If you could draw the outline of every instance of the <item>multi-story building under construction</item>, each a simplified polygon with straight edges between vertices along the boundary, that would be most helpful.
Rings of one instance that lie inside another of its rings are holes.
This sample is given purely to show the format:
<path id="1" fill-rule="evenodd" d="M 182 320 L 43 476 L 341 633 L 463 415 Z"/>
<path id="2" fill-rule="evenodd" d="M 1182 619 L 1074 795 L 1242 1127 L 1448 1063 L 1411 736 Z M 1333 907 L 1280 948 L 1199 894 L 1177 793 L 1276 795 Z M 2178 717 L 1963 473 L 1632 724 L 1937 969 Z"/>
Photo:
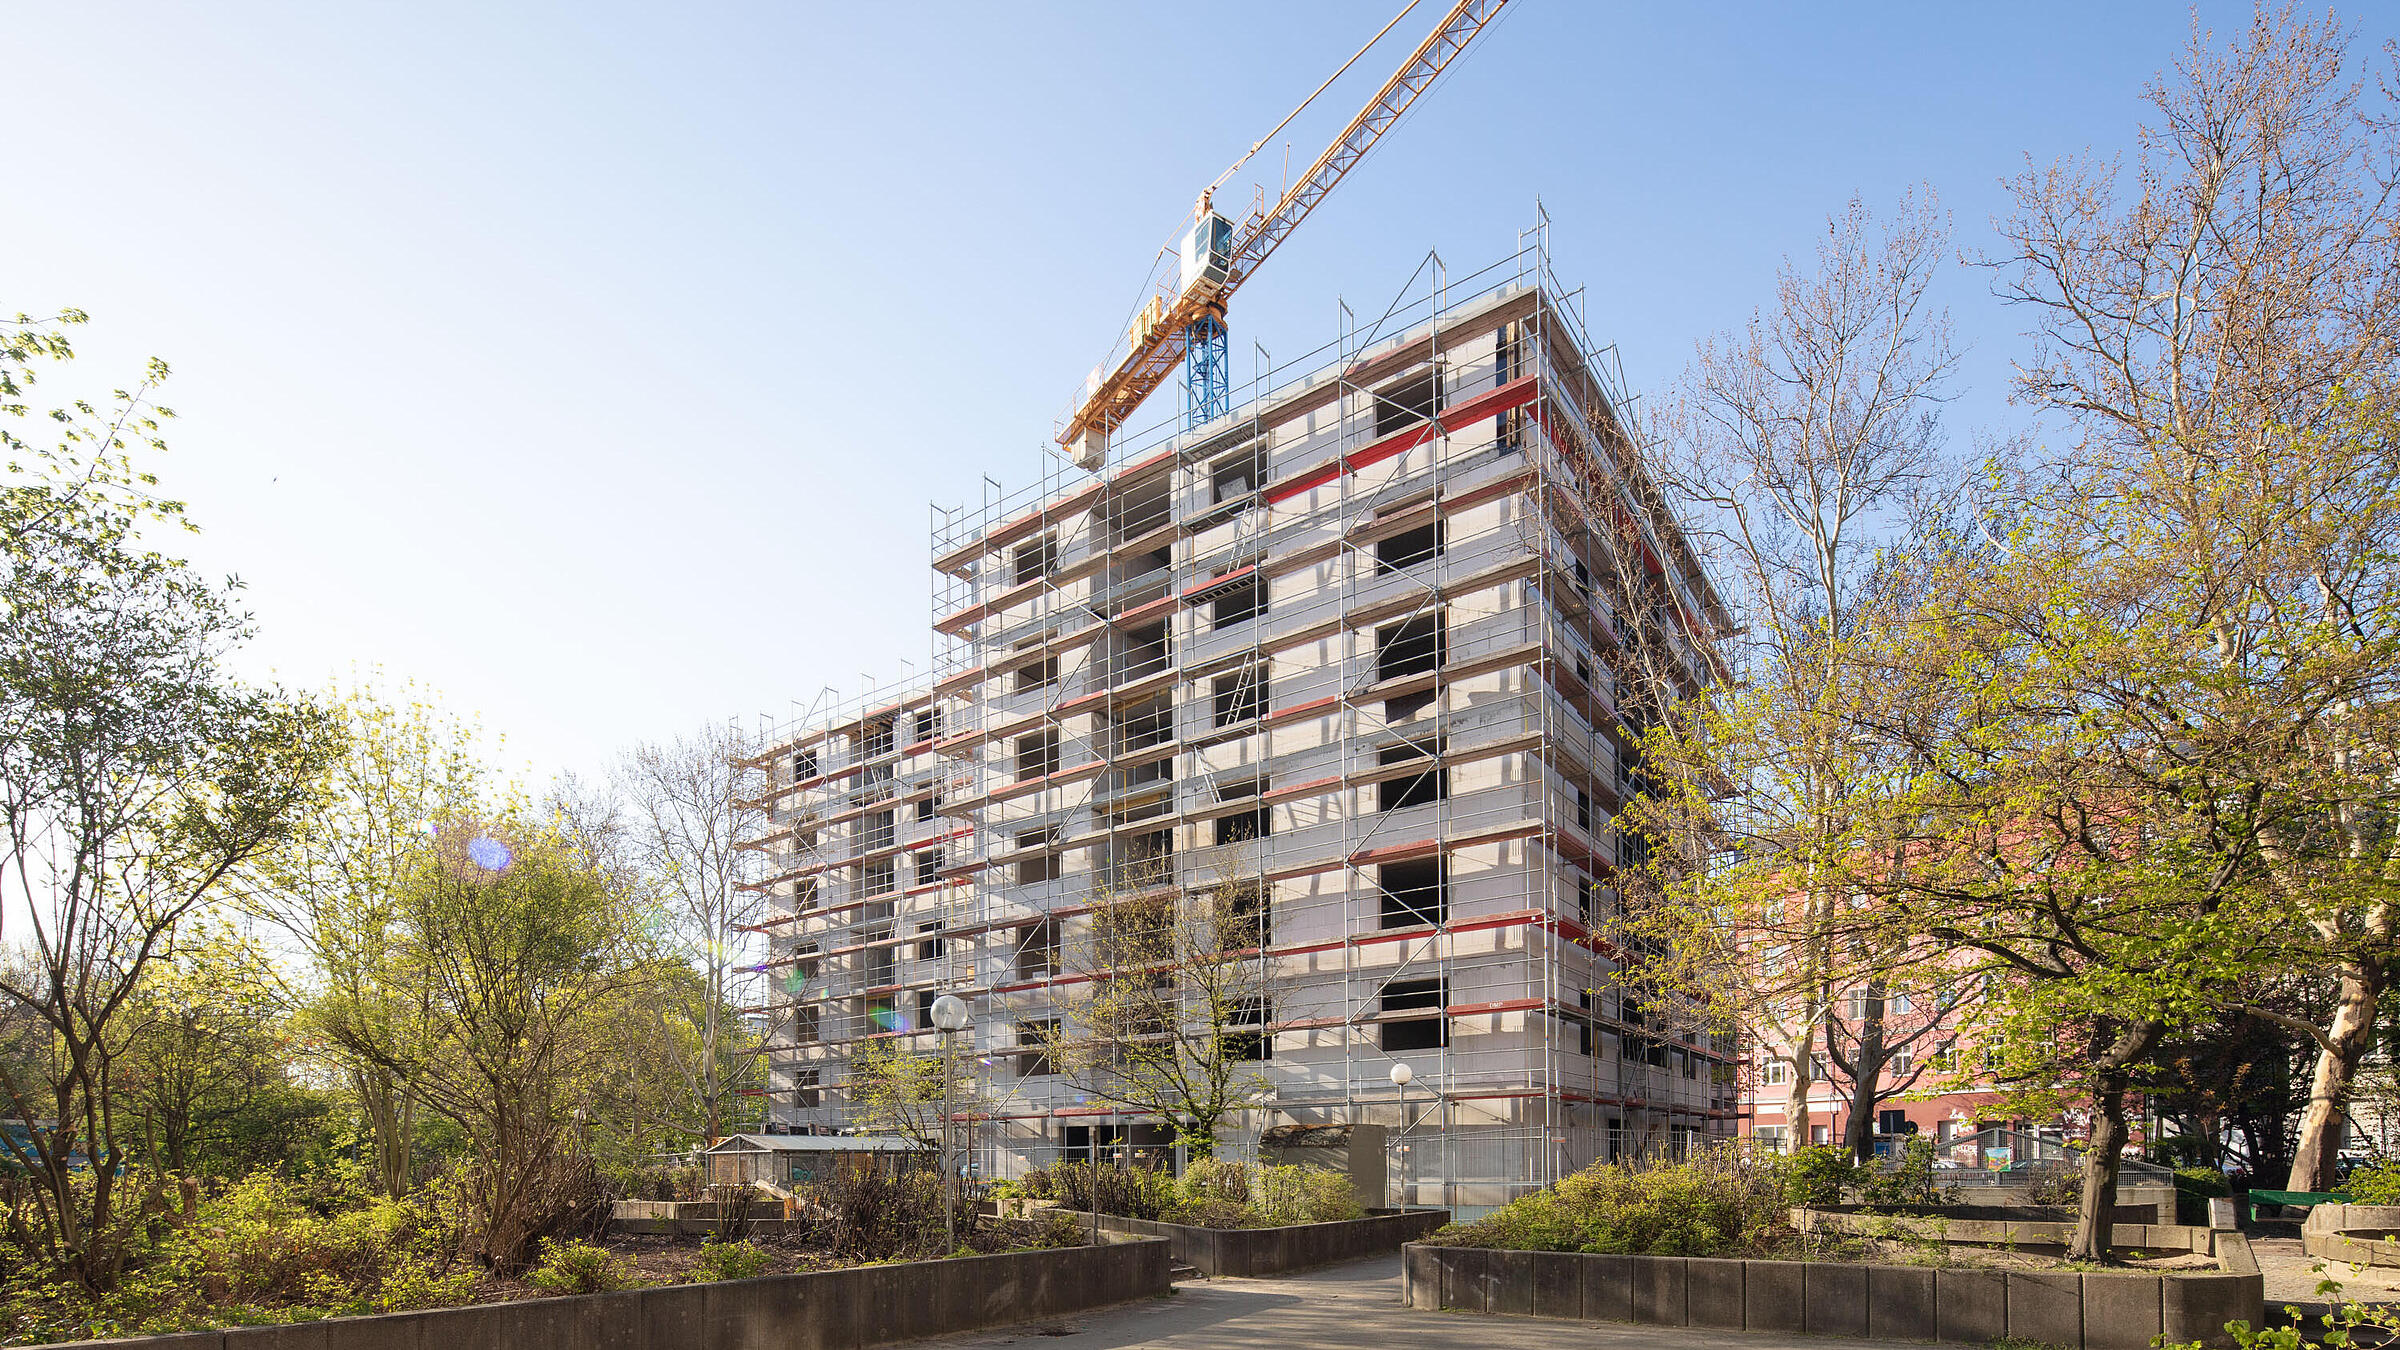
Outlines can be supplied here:
<path id="1" fill-rule="evenodd" d="M 1731 1047 L 1648 1027 L 1611 991 L 1613 876 L 1641 847 L 1611 824 L 1640 771 L 1634 746 L 1647 712 L 1710 678 L 1721 601 L 1646 481 L 1616 388 L 1535 244 L 1465 283 L 1435 283 L 1380 321 L 1255 382 L 1225 417 L 1122 443 L 1097 475 L 1058 465 L 1041 485 L 936 517 L 932 677 L 773 735 L 757 763 L 773 818 L 760 842 L 778 1040 L 771 1093 L 776 1128 L 843 1127 L 846 1059 L 876 1037 L 936 1048 L 924 1010 L 941 991 L 967 999 L 974 1022 L 958 1052 L 979 1169 L 994 1176 L 1095 1149 L 1162 1145 L 1167 1132 L 1079 1089 L 1043 1049 L 1089 975 L 1061 958 L 1100 895 L 1146 886 L 1199 894 L 1240 882 L 1259 902 L 1264 996 L 1246 1008 L 1269 1098 L 1240 1121 L 1245 1139 L 1280 1125 L 1386 1125 L 1410 1200 L 1478 1211 L 1600 1157 L 1674 1149 L 1732 1129 Z"/>

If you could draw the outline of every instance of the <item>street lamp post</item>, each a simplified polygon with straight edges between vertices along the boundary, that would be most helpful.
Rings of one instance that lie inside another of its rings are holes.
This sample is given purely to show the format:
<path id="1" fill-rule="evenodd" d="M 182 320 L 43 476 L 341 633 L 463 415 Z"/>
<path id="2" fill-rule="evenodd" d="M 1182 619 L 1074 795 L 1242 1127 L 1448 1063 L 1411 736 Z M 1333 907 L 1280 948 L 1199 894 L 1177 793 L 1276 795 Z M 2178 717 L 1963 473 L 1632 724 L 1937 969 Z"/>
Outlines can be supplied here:
<path id="1" fill-rule="evenodd" d="M 966 1002 L 953 995 L 945 994 L 935 1000 L 930 1009 L 930 1020 L 942 1035 L 944 1068 L 940 1146 L 941 1162 L 940 1193 L 945 1211 L 946 1255 L 957 1249 L 951 1137 L 953 1125 L 954 1072 L 956 1034 L 967 1029 L 970 1018 Z"/>
<path id="2" fill-rule="evenodd" d="M 1400 1196 L 1400 1207 L 1405 1210 L 1409 1205 L 1411 1175 L 1413 1171 L 1413 1149 L 1408 1137 L 1410 1128 L 1407 1110 L 1407 1088 L 1414 1078 L 1412 1067 L 1403 1061 L 1394 1064 L 1389 1074 L 1390 1080 L 1399 1092 L 1402 1116 L 1401 1145 L 1403 1163 Z"/>

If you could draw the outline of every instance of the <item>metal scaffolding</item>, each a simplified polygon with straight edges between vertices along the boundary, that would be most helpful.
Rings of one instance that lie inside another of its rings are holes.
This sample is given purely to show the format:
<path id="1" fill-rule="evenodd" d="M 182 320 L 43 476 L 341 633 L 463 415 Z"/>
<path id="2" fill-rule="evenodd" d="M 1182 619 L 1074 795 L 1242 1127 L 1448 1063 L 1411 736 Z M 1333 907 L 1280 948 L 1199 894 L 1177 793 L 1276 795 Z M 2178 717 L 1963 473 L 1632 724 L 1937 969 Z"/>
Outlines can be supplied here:
<path id="1" fill-rule="evenodd" d="M 944 991 L 971 1003 L 977 1169 L 1006 1176 L 1065 1154 L 1157 1143 L 1160 1133 L 1047 1071 L 1039 1030 L 1072 1012 L 1074 978 L 1056 954 L 1105 888 L 1162 881 L 1182 893 L 1240 879 L 1264 891 L 1275 996 L 1265 1016 L 1271 1100 L 1242 1122 L 1248 1141 L 1273 1124 L 1385 1124 L 1409 1153 L 1410 1200 L 1478 1213 L 1602 1156 L 1677 1150 L 1732 1127 L 1731 1047 L 1650 1030 L 1608 995 L 1610 878 L 1637 846 L 1610 823 L 1638 773 L 1618 665 L 1633 648 L 1669 653 L 1680 686 L 1705 682 L 1721 609 L 1706 576 L 1643 481 L 1619 392 L 1548 265 L 1545 224 L 1502 261 L 1455 282 L 1432 255 L 1388 311 L 1302 358 L 1259 367 L 1222 417 L 1121 439 L 1096 476 L 1055 461 L 1040 483 L 934 515 L 932 675 L 772 731 L 755 765 L 774 820 L 754 884 L 781 898 L 770 932 L 778 1128 L 839 1128 L 845 1056 L 874 1037 L 934 1044 L 922 1009 Z M 932 872 L 896 879 L 889 864 L 932 851 Z M 1389 1069 L 1404 1060 L 1415 1074 L 1405 1103 Z"/>

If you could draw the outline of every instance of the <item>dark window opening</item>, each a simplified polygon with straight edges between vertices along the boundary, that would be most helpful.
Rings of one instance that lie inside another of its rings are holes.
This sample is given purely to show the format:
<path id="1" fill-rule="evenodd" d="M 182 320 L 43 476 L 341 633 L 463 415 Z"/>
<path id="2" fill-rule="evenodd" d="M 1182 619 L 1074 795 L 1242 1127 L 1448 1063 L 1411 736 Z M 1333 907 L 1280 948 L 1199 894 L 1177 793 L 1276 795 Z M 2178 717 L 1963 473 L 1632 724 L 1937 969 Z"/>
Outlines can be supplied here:
<path id="1" fill-rule="evenodd" d="M 1436 764 L 1439 751 L 1438 743 L 1405 743 L 1384 748 L 1379 753 L 1379 764 L 1390 765 L 1421 761 L 1424 766 L 1414 774 L 1383 780 L 1378 786 L 1378 811 L 1389 811 L 1436 802 L 1448 798 L 1447 769 Z"/>
<path id="2" fill-rule="evenodd" d="M 1377 392 L 1374 400 L 1375 436 L 1380 437 L 1433 416 L 1438 409 L 1439 375 L 1430 370 L 1414 378 L 1397 383 Z"/>
<path id="3" fill-rule="evenodd" d="M 818 758 L 815 751 L 799 751 L 792 756 L 792 776 L 795 783 L 815 778 L 818 774 Z"/>
<path id="4" fill-rule="evenodd" d="M 1505 385 L 1526 372 L 1526 326 L 1521 320 L 1502 324 L 1495 332 L 1495 385 Z"/>
<path id="5" fill-rule="evenodd" d="M 914 720 L 914 741 L 920 742 L 937 739 L 943 734 L 943 710 L 938 707 L 924 709 L 916 714 Z"/>
<path id="6" fill-rule="evenodd" d="M 1215 843 L 1225 845 L 1255 840 L 1271 834 L 1271 810 L 1261 803 L 1249 811 L 1218 817 L 1214 823 Z M 1223 785 L 1218 792 L 1220 801 L 1259 796 L 1263 790 L 1263 782 L 1253 780 L 1246 783 Z"/>
<path id="7" fill-rule="evenodd" d="M 1434 1049 L 1448 1045 L 1448 1023 L 1446 1015 L 1381 1022 L 1379 1027 L 1381 1048 L 1387 1051 Z M 1380 1000 L 1381 1010 L 1386 1013 L 1431 1009 L 1438 1012 L 1447 1005 L 1446 982 L 1439 979 L 1409 981 L 1396 981 L 1384 986 Z"/>
<path id="8" fill-rule="evenodd" d="M 1034 1077 L 1047 1075 L 1054 1072 L 1047 1049 L 1051 1035 L 1055 1032 L 1057 1022 L 1050 1020 L 1020 1022 L 1016 1027 L 1016 1044 L 1019 1048 L 1017 1071 L 1020 1077 Z"/>
<path id="9" fill-rule="evenodd" d="M 1056 656 L 1050 656 L 1038 661 L 1028 663 L 1014 669 L 1013 692 L 1025 692 L 1051 685 L 1057 681 L 1059 673 L 1059 663 Z"/>
<path id="10" fill-rule="evenodd" d="M 937 811 L 937 803 L 933 797 L 920 798 L 915 803 L 915 819 L 919 822 L 928 822 L 935 818 Z"/>
<path id="11" fill-rule="evenodd" d="M 919 937 L 917 949 L 917 959 L 922 960 L 938 959 L 943 953 L 943 927 L 939 921 L 918 924 L 917 930 Z"/>
<path id="12" fill-rule="evenodd" d="M 1423 525 L 1378 541 L 1376 545 L 1377 575 L 1388 573 L 1437 557 L 1443 551 L 1445 540 L 1445 523 L 1436 518 Z"/>
<path id="13" fill-rule="evenodd" d="M 1219 504 L 1250 497 L 1264 484 L 1266 469 L 1266 445 L 1262 441 L 1215 462 L 1211 469 L 1212 501 Z"/>
<path id="14" fill-rule="evenodd" d="M 1145 703 L 1117 710 L 1114 715 L 1118 754 L 1129 754 L 1166 743 L 1174 737 L 1174 710 L 1171 698 L 1161 697 Z"/>
<path id="15" fill-rule="evenodd" d="M 891 946 L 880 946 L 867 949 L 863 954 L 862 987 L 871 988 L 889 987 L 896 984 L 896 948 Z"/>
<path id="16" fill-rule="evenodd" d="M 1060 734 L 1053 728 L 1018 737 L 1016 744 L 1016 769 L 1019 780 L 1042 777 L 1057 771 L 1060 764 Z"/>
<path id="17" fill-rule="evenodd" d="M 1253 665 L 1216 677 L 1213 683 L 1214 725 L 1221 728 L 1262 716 L 1266 710 L 1266 668 L 1262 665 Z"/>
<path id="18" fill-rule="evenodd" d="M 1525 429 L 1527 425 L 1527 409 L 1520 407 L 1503 411 L 1495 416 L 1494 439 L 1495 448 L 1502 453 L 1520 452 L 1524 447 Z"/>
<path id="19" fill-rule="evenodd" d="M 1377 629 L 1377 679 L 1391 679 L 1404 675 L 1438 670 L 1446 659 L 1446 636 L 1442 616 L 1439 612 L 1415 617 Z"/>
<path id="20" fill-rule="evenodd" d="M 919 850 L 914 856 L 917 886 L 925 886 L 934 884 L 938 878 L 941 854 L 939 850 Z"/>
<path id="21" fill-rule="evenodd" d="M 1258 1062 L 1272 1059 L 1273 1034 L 1265 1029 L 1271 1024 L 1271 1002 L 1265 998 L 1246 998 L 1238 1000 L 1228 1020 L 1229 1028 L 1224 1036 L 1225 1056 L 1228 1060 Z M 1249 1029 L 1236 1031 L 1230 1028 Z"/>
<path id="22" fill-rule="evenodd" d="M 869 852 L 892 846 L 895 841 L 895 812 L 887 810 L 867 813 L 861 819 L 860 849 Z"/>
<path id="23" fill-rule="evenodd" d="M 1159 883 L 1172 878 L 1174 866 L 1173 830 L 1161 830 L 1131 837 L 1125 842 L 1117 877 L 1122 884 L 1141 886 Z"/>
<path id="24" fill-rule="evenodd" d="M 1054 535 L 1044 535 L 1040 539 L 1018 546 L 1013 553 L 1013 584 L 1021 585 L 1046 575 L 1055 569 L 1057 558 L 1057 541 Z"/>
<path id="25" fill-rule="evenodd" d="M 1242 581 L 1216 593 L 1211 602 L 1212 626 L 1220 628 L 1253 618 L 1267 611 L 1267 594 L 1264 579 L 1254 573 Z"/>
<path id="26" fill-rule="evenodd" d="M 1588 832 L 1592 827 L 1592 817 L 1590 797 L 1585 789 L 1579 786 L 1574 789 L 1576 804 L 1576 818 L 1578 827 Z"/>
<path id="27" fill-rule="evenodd" d="M 895 726 L 893 719 L 884 719 L 868 724 L 864 729 L 861 752 L 863 758 L 873 759 L 893 754 Z"/>
<path id="28" fill-rule="evenodd" d="M 800 1108 L 817 1108 L 821 1102 L 821 1071 L 816 1069 L 796 1070 L 793 1075 L 794 1086 L 792 1090 L 793 1106 Z"/>
<path id="29" fill-rule="evenodd" d="M 1448 916 L 1448 870 L 1446 857 L 1384 864 L 1379 870 L 1379 883 L 1382 894 L 1381 927 L 1392 928 L 1444 923 Z"/>
<path id="30" fill-rule="evenodd" d="M 897 889 L 896 869 L 891 859 L 883 860 L 867 864 L 863 869 L 862 896 L 874 896 L 886 894 Z"/>
<path id="31" fill-rule="evenodd" d="M 1056 972 L 1059 941 L 1059 932 L 1055 919 L 1027 925 L 1020 930 L 1016 958 L 1017 977 L 1027 979 L 1044 977 Z"/>
<path id="32" fill-rule="evenodd" d="M 1246 946 L 1264 947 L 1272 942 L 1273 928 L 1271 895 L 1264 882 L 1251 881 L 1231 884 L 1218 891 L 1219 899 L 1228 906 L 1234 924 Z"/>
<path id="33" fill-rule="evenodd" d="M 1050 850 L 1060 836 L 1057 826 L 1018 834 L 1015 842 L 1019 849 L 1041 849 L 1045 851 L 1019 861 L 1017 865 L 1017 881 L 1019 885 L 1033 885 L 1057 879 L 1061 873 L 1059 854 Z"/>

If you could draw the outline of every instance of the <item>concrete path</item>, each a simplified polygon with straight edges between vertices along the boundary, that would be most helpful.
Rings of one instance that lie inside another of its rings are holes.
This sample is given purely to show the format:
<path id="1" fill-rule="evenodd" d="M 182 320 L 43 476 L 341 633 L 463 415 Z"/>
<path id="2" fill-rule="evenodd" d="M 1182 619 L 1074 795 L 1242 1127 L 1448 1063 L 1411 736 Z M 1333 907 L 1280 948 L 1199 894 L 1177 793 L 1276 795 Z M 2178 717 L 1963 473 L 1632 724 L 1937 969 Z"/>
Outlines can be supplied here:
<path id="1" fill-rule="evenodd" d="M 1042 1350 L 1117 1350 L 1121 1347 L 1152 1346 L 1184 1350 L 1377 1350 L 1424 1347 L 1433 1350 L 1697 1350 L 1720 1345 L 1749 1350 L 1889 1350 L 1889 1344 L 1818 1337 L 1648 1327 L 1449 1312 L 1411 1312 L 1400 1305 L 1400 1259 L 1397 1255 L 1275 1279 L 1188 1280 L 1173 1295 L 1095 1313 L 996 1331 L 967 1333 L 926 1343 L 949 1350 L 1013 1345 Z"/>

